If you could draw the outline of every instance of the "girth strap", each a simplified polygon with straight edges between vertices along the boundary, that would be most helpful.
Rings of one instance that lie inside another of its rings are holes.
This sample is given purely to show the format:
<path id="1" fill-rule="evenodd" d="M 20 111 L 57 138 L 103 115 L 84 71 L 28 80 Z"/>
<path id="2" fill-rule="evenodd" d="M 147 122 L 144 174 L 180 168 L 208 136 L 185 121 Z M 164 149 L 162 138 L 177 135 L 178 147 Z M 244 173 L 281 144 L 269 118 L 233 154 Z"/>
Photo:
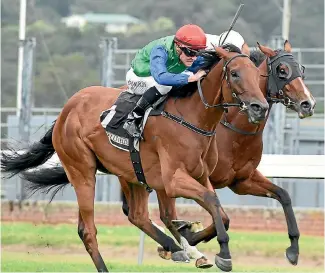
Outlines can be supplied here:
<path id="1" fill-rule="evenodd" d="M 145 177 L 142 166 L 141 161 L 139 150 L 135 148 L 137 144 L 135 143 L 136 139 L 131 137 L 129 139 L 129 148 L 131 161 L 136 175 L 138 181 L 141 185 L 145 187 L 146 191 L 150 193 L 152 190 L 147 183 Z"/>

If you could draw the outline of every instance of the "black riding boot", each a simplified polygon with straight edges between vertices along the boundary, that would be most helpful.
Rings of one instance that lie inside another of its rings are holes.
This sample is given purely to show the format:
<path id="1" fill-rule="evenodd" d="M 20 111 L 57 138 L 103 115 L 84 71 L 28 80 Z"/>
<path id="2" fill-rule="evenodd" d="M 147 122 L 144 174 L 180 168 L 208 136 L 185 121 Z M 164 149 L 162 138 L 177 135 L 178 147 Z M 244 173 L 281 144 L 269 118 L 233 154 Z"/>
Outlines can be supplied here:
<path id="1" fill-rule="evenodd" d="M 131 137 L 141 138 L 141 131 L 139 127 L 141 121 L 144 115 L 146 110 L 156 102 L 162 96 L 156 88 L 157 87 L 153 86 L 146 91 L 145 92 L 142 96 L 137 103 L 135 107 L 128 116 L 126 121 L 123 127 Z"/>

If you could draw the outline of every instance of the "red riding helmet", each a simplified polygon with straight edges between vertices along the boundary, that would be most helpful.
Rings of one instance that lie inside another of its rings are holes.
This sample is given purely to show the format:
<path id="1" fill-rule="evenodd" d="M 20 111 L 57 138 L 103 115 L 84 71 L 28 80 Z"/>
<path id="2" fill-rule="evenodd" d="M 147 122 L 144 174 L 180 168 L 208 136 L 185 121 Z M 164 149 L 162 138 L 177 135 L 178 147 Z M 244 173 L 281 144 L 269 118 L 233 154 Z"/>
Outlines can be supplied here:
<path id="1" fill-rule="evenodd" d="M 199 26 L 192 24 L 187 24 L 189 25 L 185 25 L 178 29 L 175 36 L 174 41 L 183 46 L 188 47 L 192 49 L 202 49 L 206 48 L 206 36 L 204 32 Z"/>

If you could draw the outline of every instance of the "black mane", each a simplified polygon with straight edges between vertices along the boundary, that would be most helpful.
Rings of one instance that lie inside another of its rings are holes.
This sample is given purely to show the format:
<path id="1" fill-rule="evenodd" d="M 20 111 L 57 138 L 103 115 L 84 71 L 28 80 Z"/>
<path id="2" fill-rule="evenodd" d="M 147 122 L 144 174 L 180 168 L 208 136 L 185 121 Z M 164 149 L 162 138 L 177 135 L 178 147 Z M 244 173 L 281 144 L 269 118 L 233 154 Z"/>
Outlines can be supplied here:
<path id="1" fill-rule="evenodd" d="M 188 97 L 192 95 L 197 89 L 197 84 L 195 81 L 184 86 L 178 88 L 174 87 L 173 88 L 169 93 L 170 98 L 171 97 L 175 97 L 179 98 L 184 97 Z M 217 52 L 213 51 L 201 51 L 199 55 L 203 57 L 204 58 L 204 62 L 201 68 L 200 69 L 206 70 L 210 71 L 221 59 L 217 54 Z M 232 44 L 226 44 L 221 47 L 231 52 L 235 52 L 240 54 L 242 53 L 240 49 L 239 48 Z"/>

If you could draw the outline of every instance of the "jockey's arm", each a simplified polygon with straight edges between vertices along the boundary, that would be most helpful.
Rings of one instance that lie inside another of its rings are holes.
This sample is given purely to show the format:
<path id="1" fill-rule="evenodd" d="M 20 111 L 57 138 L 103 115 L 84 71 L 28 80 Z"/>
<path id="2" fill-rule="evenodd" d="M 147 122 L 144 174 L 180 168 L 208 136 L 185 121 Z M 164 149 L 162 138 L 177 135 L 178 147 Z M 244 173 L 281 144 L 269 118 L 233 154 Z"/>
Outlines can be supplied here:
<path id="1" fill-rule="evenodd" d="M 150 56 L 150 70 L 151 74 L 157 83 L 161 85 L 172 86 L 178 86 L 187 84 L 188 82 L 189 75 L 182 73 L 178 74 L 170 73 L 168 72 L 166 64 L 168 59 L 168 54 L 166 50 L 163 46 L 157 46 L 152 49 Z"/>

